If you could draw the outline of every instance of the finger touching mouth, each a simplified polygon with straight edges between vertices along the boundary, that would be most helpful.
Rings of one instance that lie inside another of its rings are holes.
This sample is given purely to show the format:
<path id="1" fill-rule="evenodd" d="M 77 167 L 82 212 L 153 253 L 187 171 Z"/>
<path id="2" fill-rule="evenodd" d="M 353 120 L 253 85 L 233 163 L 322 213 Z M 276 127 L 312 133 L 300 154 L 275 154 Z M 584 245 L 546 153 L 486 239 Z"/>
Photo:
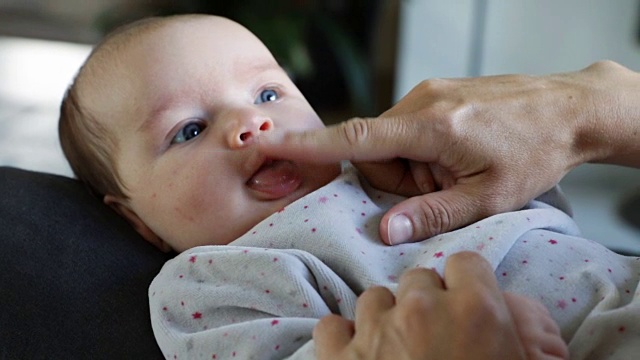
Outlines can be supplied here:
<path id="1" fill-rule="evenodd" d="M 249 188 L 263 195 L 266 199 L 271 200 L 282 198 L 292 193 L 298 189 L 302 181 L 298 168 L 293 162 L 282 160 L 266 160 L 263 164 L 252 176 L 246 183 Z"/>

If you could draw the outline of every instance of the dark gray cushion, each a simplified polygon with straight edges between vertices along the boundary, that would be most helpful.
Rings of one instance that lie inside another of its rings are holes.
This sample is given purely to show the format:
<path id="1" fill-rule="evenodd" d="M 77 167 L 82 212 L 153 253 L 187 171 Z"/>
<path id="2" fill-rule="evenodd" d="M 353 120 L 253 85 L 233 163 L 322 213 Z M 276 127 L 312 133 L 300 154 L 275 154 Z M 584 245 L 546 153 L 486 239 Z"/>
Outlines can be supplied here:
<path id="1" fill-rule="evenodd" d="M 139 237 L 126 222 L 89 193 L 79 181 L 65 177 L 5 167 L 0 167 L 0 295 L 0 359 L 149 359 L 162 358 L 150 328 L 147 294 L 148 286 L 161 267 L 172 255 L 162 253 Z"/>

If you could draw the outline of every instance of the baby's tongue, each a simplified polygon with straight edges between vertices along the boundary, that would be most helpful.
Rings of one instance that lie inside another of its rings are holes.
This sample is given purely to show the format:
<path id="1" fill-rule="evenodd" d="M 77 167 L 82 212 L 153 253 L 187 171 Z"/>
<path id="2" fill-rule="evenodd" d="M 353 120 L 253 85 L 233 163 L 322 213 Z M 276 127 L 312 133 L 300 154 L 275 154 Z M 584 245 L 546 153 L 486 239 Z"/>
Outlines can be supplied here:
<path id="1" fill-rule="evenodd" d="M 301 178 L 297 171 L 297 167 L 294 163 L 287 161 L 275 161 L 261 167 L 258 171 L 247 183 L 250 188 L 265 194 L 272 198 L 279 198 L 287 195 L 295 191 L 299 186 L 301 182 Z"/>

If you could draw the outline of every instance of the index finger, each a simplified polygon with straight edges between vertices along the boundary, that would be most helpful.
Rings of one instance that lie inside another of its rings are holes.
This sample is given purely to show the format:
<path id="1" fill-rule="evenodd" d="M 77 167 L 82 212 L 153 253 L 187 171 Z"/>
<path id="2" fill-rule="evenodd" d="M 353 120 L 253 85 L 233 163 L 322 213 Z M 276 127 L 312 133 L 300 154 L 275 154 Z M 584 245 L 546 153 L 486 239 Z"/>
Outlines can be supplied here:
<path id="1" fill-rule="evenodd" d="M 437 153 L 435 147 L 423 145 L 429 141 L 429 133 L 423 129 L 418 129 L 425 126 L 416 123 L 422 121 L 411 121 L 396 117 L 386 117 L 384 118 L 356 118 L 322 129 L 300 132 L 291 132 L 283 133 L 276 130 L 261 134 L 257 142 L 259 150 L 268 156 L 308 162 L 337 162 L 341 160 L 360 161 L 374 161 L 405 157 L 425 161 L 431 161 Z M 416 158 L 416 147 L 420 145 L 420 158 Z"/>
<path id="2" fill-rule="evenodd" d="M 313 337 L 315 344 L 315 351 L 317 359 L 335 359 L 340 352 L 349 345 L 354 335 L 355 331 L 353 323 L 345 319 L 338 315 L 332 314 L 321 319 L 315 327 L 313 331 Z"/>
<path id="3" fill-rule="evenodd" d="M 444 275 L 445 286 L 449 289 L 469 289 L 481 287 L 485 288 L 493 292 L 500 293 L 496 277 L 490 263 L 476 252 L 464 251 L 453 255 L 449 257 L 445 266 Z"/>

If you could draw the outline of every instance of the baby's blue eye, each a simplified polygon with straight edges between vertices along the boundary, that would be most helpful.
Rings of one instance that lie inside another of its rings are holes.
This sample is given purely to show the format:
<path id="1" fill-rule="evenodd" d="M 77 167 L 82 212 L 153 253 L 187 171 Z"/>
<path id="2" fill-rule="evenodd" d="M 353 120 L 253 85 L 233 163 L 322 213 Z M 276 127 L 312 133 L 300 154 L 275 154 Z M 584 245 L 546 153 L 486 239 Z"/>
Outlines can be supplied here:
<path id="1" fill-rule="evenodd" d="M 180 129 L 174 137 L 171 142 L 172 144 L 181 143 L 188 141 L 198 136 L 206 127 L 206 126 L 201 123 L 197 122 L 190 122 Z"/>
<path id="2" fill-rule="evenodd" d="M 278 99 L 279 97 L 277 91 L 273 89 L 264 89 L 260 94 L 258 98 L 255 103 L 257 104 L 274 101 Z"/>

